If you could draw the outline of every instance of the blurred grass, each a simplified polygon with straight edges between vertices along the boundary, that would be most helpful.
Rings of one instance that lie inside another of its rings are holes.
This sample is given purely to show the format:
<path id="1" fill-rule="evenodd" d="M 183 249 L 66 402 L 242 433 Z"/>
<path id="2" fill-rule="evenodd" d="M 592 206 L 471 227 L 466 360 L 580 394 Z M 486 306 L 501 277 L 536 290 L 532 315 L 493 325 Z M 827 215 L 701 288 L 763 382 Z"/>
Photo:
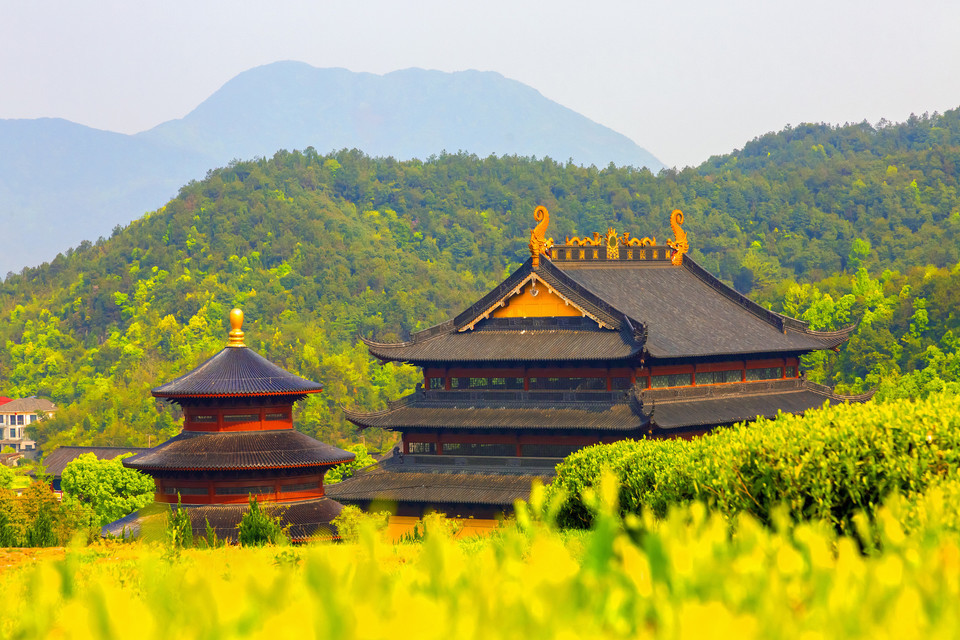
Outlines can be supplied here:
<path id="1" fill-rule="evenodd" d="M 371 527 L 360 527 L 358 542 L 305 546 L 172 551 L 159 545 L 110 543 L 67 549 L 64 559 L 41 559 L 2 571 L 0 584 L 10 615 L 0 620 L 0 636 L 20 638 L 288 638 L 624 638 L 953 638 L 960 632 L 960 537 L 951 523 L 957 511 L 952 494 L 935 488 L 910 505 L 898 498 L 878 511 L 875 525 L 861 519 L 865 539 L 879 541 L 876 548 L 862 546 L 861 539 L 838 535 L 829 523 L 796 524 L 779 515 L 769 528 L 745 513 L 731 521 L 697 503 L 671 510 L 665 518 L 630 515 L 622 522 L 617 515 L 616 487 L 610 480 L 587 498 L 596 514 L 592 531 L 558 532 L 550 522 L 552 509 L 541 490 L 534 491 L 530 506 L 521 505 L 516 520 L 485 539 L 452 540 L 441 527 L 429 528 L 423 543 L 389 544 Z M 900 522 L 909 515 L 914 528 L 907 534 Z"/>

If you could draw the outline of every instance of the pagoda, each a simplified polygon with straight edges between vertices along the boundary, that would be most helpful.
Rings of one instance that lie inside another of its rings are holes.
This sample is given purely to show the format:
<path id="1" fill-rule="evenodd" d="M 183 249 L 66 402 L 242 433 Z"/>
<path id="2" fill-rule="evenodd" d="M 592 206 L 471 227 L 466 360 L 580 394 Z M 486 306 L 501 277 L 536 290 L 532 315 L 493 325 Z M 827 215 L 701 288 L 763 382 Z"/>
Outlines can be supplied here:
<path id="1" fill-rule="evenodd" d="M 322 391 L 321 385 L 283 370 L 244 345 L 243 313 L 235 308 L 230 314 L 229 345 L 194 370 L 151 391 L 153 396 L 181 405 L 184 416 L 182 433 L 150 450 L 123 460 L 124 466 L 153 476 L 156 487 L 155 502 L 168 509 L 180 501 L 190 516 L 195 537 L 204 535 L 208 522 L 222 540 L 236 540 L 237 527 L 249 507 L 249 496 L 253 496 L 273 515 L 281 517 L 293 542 L 336 536 L 330 522 L 343 509 L 341 504 L 325 496 L 323 480 L 325 472 L 334 466 L 354 459 L 354 454 L 320 442 L 293 429 L 292 406 L 307 395 Z M 137 533 L 146 514 L 137 513 L 105 526 L 105 531 L 113 535 Z"/>
<path id="2" fill-rule="evenodd" d="M 569 237 L 560 245 L 545 237 L 550 214 L 538 206 L 530 241 L 531 257 L 492 291 L 446 322 L 412 335 L 409 341 L 387 344 L 364 340 L 371 354 L 382 361 L 405 362 L 423 368 L 423 381 L 414 394 L 390 403 L 386 410 L 372 413 L 348 411 L 345 417 L 361 428 L 375 427 L 399 432 L 402 440 L 393 455 L 331 488 L 331 497 L 363 506 L 379 500 L 396 503 L 399 516 L 415 516 L 429 510 L 484 519 L 511 509 L 514 499 L 527 497 L 532 478 L 549 481 L 559 460 L 582 447 L 624 439 L 694 437 L 723 425 L 786 413 L 798 414 L 827 402 L 864 401 L 868 396 L 846 397 L 805 379 L 800 370 L 800 355 L 841 346 L 854 327 L 828 332 L 810 330 L 804 322 L 764 309 L 708 273 L 689 256 L 682 211 L 674 210 L 670 220 L 674 238 L 664 243 L 610 230 L 587 237 Z"/>

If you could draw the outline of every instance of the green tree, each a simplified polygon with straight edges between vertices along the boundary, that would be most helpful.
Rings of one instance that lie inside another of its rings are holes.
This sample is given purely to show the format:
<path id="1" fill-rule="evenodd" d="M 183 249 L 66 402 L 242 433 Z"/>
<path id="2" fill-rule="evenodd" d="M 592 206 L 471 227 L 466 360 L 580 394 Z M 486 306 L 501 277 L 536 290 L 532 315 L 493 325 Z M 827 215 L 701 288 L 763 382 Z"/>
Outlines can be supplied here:
<path id="1" fill-rule="evenodd" d="M 62 486 L 66 501 L 86 505 L 93 509 L 102 525 L 123 517 L 147 505 L 152 501 L 155 490 L 153 479 L 135 470 L 124 468 L 120 460 L 133 454 L 126 454 L 110 460 L 99 460 L 93 453 L 85 453 L 67 465 L 62 474 Z"/>
<path id="2" fill-rule="evenodd" d="M 326 472 L 324 479 L 325 484 L 331 484 L 340 482 L 350 477 L 358 470 L 376 463 L 376 461 L 368 452 L 365 444 L 358 444 L 345 447 L 346 450 L 355 454 L 354 460 L 338 465 Z"/>
<path id="3" fill-rule="evenodd" d="M 14 483 L 15 473 L 13 469 L 4 465 L 0 464 L 0 489 L 10 489 Z"/>

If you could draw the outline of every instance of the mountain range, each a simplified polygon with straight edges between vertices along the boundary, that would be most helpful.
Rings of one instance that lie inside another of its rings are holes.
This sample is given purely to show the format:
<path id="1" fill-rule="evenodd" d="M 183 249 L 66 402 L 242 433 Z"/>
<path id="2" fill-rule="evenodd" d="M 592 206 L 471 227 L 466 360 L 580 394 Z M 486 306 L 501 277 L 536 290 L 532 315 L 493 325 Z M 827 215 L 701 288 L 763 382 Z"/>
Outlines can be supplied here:
<path id="1" fill-rule="evenodd" d="M 0 255 L 0 274 L 45 262 L 83 240 L 92 240 L 166 203 L 184 184 L 234 160 L 273 155 L 277 150 L 314 148 L 323 153 L 344 148 L 357 148 L 372 156 L 426 159 L 439 153 L 464 151 L 483 157 L 491 154 L 548 157 L 583 165 L 630 165 L 657 172 L 664 167 L 653 155 L 622 135 L 544 97 L 533 88 L 493 72 L 468 71 L 449 73 L 410 68 L 381 76 L 338 69 L 321 69 L 299 62 L 278 62 L 240 73 L 184 117 L 133 135 L 98 130 L 60 119 L 0 120 L 0 224 L 5 242 Z"/>

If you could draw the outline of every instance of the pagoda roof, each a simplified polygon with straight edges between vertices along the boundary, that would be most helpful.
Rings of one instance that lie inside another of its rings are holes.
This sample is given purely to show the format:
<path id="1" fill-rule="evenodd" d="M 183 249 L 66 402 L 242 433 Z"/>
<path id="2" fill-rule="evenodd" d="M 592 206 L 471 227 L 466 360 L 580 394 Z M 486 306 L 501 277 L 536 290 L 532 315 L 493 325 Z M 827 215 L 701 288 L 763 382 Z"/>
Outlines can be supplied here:
<path id="1" fill-rule="evenodd" d="M 555 476 L 555 467 L 562 459 L 544 458 L 508 458 L 477 456 L 439 456 L 399 455 L 393 454 L 376 464 L 359 471 L 346 481 L 326 486 L 326 492 L 329 497 L 347 503 L 369 502 L 375 500 L 433 505 L 452 504 L 471 504 L 501 507 L 512 507 L 516 499 L 529 499 L 532 482 L 538 479 L 546 484 Z"/>
<path id="2" fill-rule="evenodd" d="M 149 473 L 166 470 L 246 470 L 326 466 L 350 461 L 356 458 L 354 454 L 316 440 L 292 429 L 230 432 L 197 432 L 185 431 L 156 447 L 138 455 L 123 460 L 123 466 Z"/>
<path id="3" fill-rule="evenodd" d="M 550 431 L 581 431 L 617 433 L 627 437 L 632 432 L 652 432 L 658 430 L 678 430 L 707 426 L 713 426 L 776 416 L 779 412 L 797 414 L 821 406 L 826 402 L 862 402 L 872 397 L 872 392 L 856 396 L 834 394 L 830 388 L 799 378 L 777 380 L 657 389 L 633 388 L 625 392 L 569 391 L 503 391 L 481 390 L 446 391 L 420 391 L 388 404 L 388 410 L 369 413 L 345 410 L 345 418 L 362 428 L 373 427 L 394 430 L 444 430 L 448 429 Z"/>
<path id="4" fill-rule="evenodd" d="M 378 343 L 361 338 L 374 356 L 386 360 L 444 363 L 471 361 L 491 362 L 538 361 L 584 361 L 629 359 L 640 352 L 643 345 L 626 332 L 602 329 L 590 321 L 576 323 L 582 318 L 491 318 L 478 325 L 474 330 L 465 333 L 454 330 L 427 336 L 416 334 L 410 342 L 391 344 Z"/>
<path id="5" fill-rule="evenodd" d="M 497 287 L 452 320 L 413 334 L 408 342 L 380 343 L 363 339 L 372 355 L 385 361 L 403 361 L 418 364 L 465 362 L 622 360 L 644 353 L 653 358 L 668 359 L 731 355 L 798 353 L 837 347 L 851 335 L 853 326 L 837 331 L 814 331 L 804 322 L 767 310 L 715 278 L 686 255 L 678 266 L 669 260 L 613 259 L 553 261 L 542 255 L 535 267 L 532 257 Z M 490 317 L 530 280 L 545 287 L 582 313 L 579 317 L 512 318 Z"/>
<path id="6" fill-rule="evenodd" d="M 324 388 L 320 384 L 303 378 L 284 370 L 245 346 L 228 346 L 190 372 L 152 390 L 153 396 L 161 398 L 178 399 L 202 397 L 233 397 L 256 396 L 301 395 L 320 392 Z"/>
<path id="7" fill-rule="evenodd" d="M 370 413 L 345 410 L 345 418 L 362 428 L 373 427 L 398 430 L 417 429 L 430 429 L 517 430 L 635 432 L 647 426 L 649 419 L 636 399 L 631 400 L 631 392 L 495 391 L 464 390 L 460 391 L 420 391 L 388 404 L 388 410 Z"/>
<path id="8" fill-rule="evenodd" d="M 327 497 L 286 503 L 262 502 L 260 508 L 269 515 L 279 517 L 285 525 L 289 525 L 287 532 L 293 542 L 335 539 L 338 535 L 331 521 L 343 510 L 341 504 Z M 237 541 L 238 527 L 243 517 L 249 510 L 249 503 L 222 505 L 182 505 L 190 519 L 194 538 L 205 537 L 207 522 L 214 530 L 219 539 L 232 543 Z M 164 503 L 153 503 L 147 507 L 106 525 L 101 530 L 101 535 L 118 537 L 122 535 L 139 537 L 145 533 L 162 534 L 166 514 L 177 506 Z"/>
<path id="9" fill-rule="evenodd" d="M 826 402 L 864 402 L 872 397 L 873 392 L 851 396 L 836 394 L 828 387 L 810 382 L 801 378 L 741 383 L 643 390 L 640 394 L 644 407 L 651 413 L 651 421 L 655 429 L 670 430 L 711 426 L 754 420 L 760 417 L 773 418 L 780 412 L 787 414 L 801 414 L 811 409 L 820 407 Z"/>

